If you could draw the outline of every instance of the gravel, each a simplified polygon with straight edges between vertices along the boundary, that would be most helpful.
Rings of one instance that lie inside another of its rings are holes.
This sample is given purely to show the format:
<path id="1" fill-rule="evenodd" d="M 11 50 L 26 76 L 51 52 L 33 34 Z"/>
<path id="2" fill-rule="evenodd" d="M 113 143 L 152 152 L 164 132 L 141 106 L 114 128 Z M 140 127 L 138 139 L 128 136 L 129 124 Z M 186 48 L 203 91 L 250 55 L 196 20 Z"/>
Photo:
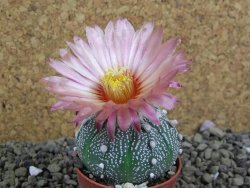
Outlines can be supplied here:
<path id="1" fill-rule="evenodd" d="M 250 146 L 250 132 L 234 133 L 230 129 L 223 130 L 216 127 L 214 123 L 210 121 L 206 121 L 203 125 L 202 129 L 192 137 L 184 136 L 182 146 L 183 151 L 182 158 L 184 164 L 181 175 L 178 180 L 175 188 L 209 187 L 221 188 L 234 187 L 246 188 L 250 187 L 250 154 L 246 148 Z M 62 138 L 55 140 L 49 140 L 43 143 L 19 142 L 14 141 L 0 144 L 0 188 L 6 188 L 13 187 L 21 188 L 44 187 L 65 187 L 70 188 L 78 187 L 75 169 L 78 167 L 82 168 L 82 163 L 75 156 L 74 148 L 75 146 L 73 138 Z M 42 172 L 31 176 L 29 170 L 31 166 L 41 169 Z"/>

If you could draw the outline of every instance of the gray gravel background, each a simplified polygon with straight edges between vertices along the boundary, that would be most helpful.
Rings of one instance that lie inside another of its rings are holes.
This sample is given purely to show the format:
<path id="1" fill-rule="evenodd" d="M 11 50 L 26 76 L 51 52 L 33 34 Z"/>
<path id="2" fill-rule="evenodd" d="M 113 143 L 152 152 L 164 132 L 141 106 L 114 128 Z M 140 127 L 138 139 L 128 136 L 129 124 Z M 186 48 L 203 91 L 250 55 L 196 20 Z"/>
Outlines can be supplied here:
<path id="1" fill-rule="evenodd" d="M 191 137 L 184 136 L 182 145 L 183 149 L 182 158 L 184 162 L 182 173 L 176 185 L 177 188 L 215 187 L 222 188 L 250 188 L 250 155 L 245 148 L 250 147 L 250 133 L 232 133 L 231 130 L 223 130 L 213 127 L 198 133 Z M 66 187 L 70 188 L 78 187 L 74 168 L 83 166 L 74 155 L 73 149 L 75 145 L 73 138 L 61 138 L 56 140 L 50 140 L 44 143 L 35 144 L 30 142 L 9 142 L 0 145 L 0 188 L 13 188 L 54 187 Z M 29 171 L 29 166 L 34 166 L 43 170 L 43 172 L 36 176 L 30 176 Z"/>

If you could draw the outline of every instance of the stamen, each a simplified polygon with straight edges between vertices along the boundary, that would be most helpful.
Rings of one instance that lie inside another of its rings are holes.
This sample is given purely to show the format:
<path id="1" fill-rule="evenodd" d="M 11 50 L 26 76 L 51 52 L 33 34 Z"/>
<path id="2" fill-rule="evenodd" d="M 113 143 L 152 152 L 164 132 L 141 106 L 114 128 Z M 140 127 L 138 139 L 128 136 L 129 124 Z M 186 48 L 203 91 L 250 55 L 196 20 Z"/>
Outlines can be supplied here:
<path id="1" fill-rule="evenodd" d="M 135 89 L 134 83 L 133 76 L 128 72 L 126 67 L 122 67 L 117 70 L 110 69 L 106 72 L 101 81 L 102 81 L 102 84 L 104 92 L 107 98 L 111 100 L 116 103 L 120 104 L 125 103 L 130 99 L 134 97 L 136 92 Z"/>

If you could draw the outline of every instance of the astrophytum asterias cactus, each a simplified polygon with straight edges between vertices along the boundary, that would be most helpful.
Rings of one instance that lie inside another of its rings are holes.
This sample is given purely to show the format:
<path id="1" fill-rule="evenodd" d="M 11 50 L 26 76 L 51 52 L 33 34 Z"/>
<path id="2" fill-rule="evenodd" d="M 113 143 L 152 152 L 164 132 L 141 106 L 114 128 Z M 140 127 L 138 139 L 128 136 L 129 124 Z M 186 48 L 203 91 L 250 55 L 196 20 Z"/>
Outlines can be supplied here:
<path id="1" fill-rule="evenodd" d="M 96 177 L 103 178 L 107 181 L 115 184 L 129 182 L 136 184 L 139 184 L 148 180 L 149 179 L 157 178 L 165 175 L 165 174 L 175 162 L 180 148 L 180 139 L 175 126 L 170 123 L 165 114 L 158 110 L 160 125 L 153 124 L 148 118 L 144 117 L 141 119 L 142 130 L 139 134 L 130 127 L 125 133 L 118 128 L 115 133 L 115 138 L 113 141 L 108 137 L 105 126 L 98 132 L 95 127 L 95 115 L 83 122 L 77 134 L 76 142 L 77 146 L 78 155 L 88 170 Z"/>
<path id="2" fill-rule="evenodd" d="M 50 76 L 42 79 L 46 86 L 47 90 L 57 95 L 59 100 L 52 106 L 52 110 L 65 109 L 71 110 L 77 114 L 73 121 L 78 125 L 82 125 L 77 137 L 78 153 L 87 169 L 96 177 L 104 178 L 115 183 L 140 183 L 149 178 L 155 178 L 163 175 L 176 160 L 180 145 L 177 131 L 159 109 L 163 108 L 169 110 L 174 108 L 177 98 L 165 91 L 169 88 L 181 88 L 180 84 L 173 80 L 176 75 L 187 71 L 190 61 L 185 58 L 184 52 L 176 50 L 181 41 L 179 37 L 174 37 L 163 43 L 163 28 L 154 26 L 152 22 L 147 23 L 137 30 L 132 25 L 127 19 L 119 19 L 114 22 L 110 21 L 103 31 L 99 26 L 86 27 L 86 40 L 76 36 L 73 38 L 73 42 L 68 42 L 69 49 L 60 49 L 61 60 L 50 59 L 48 64 L 63 76 Z"/>

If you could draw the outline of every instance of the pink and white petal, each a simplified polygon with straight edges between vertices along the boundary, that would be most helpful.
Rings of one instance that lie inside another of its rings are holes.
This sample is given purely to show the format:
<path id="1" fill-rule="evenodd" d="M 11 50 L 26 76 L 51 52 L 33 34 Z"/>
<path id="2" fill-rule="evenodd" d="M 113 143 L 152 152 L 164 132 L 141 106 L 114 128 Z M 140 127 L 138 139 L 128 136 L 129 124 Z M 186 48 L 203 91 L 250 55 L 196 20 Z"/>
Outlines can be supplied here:
<path id="1" fill-rule="evenodd" d="M 115 38 L 114 40 L 114 34 L 115 30 L 114 25 L 112 21 L 110 21 L 107 25 L 105 29 L 105 41 L 108 49 L 111 62 L 111 68 L 113 69 L 117 69 L 118 67 L 118 62 L 119 62 L 117 58 L 116 52 L 116 48 L 114 42 Z"/>
<path id="2" fill-rule="evenodd" d="M 91 88 L 86 87 L 79 84 L 78 83 L 63 77 L 53 76 L 49 77 L 47 77 L 42 79 L 42 80 L 46 85 L 47 83 L 47 90 L 48 90 L 57 94 L 65 96 L 67 95 L 72 96 L 85 98 L 92 99 L 97 99 L 97 94 L 95 90 Z"/>
<path id="3" fill-rule="evenodd" d="M 140 131 L 141 133 L 141 124 L 140 119 L 136 111 L 131 109 L 129 109 L 129 111 L 132 121 L 132 125 L 131 126 L 135 131 L 139 133 Z"/>
<path id="4" fill-rule="evenodd" d="M 61 48 L 59 51 L 59 53 L 62 58 L 66 55 L 68 54 L 68 50 L 64 48 Z"/>
<path id="5" fill-rule="evenodd" d="M 169 84 L 169 87 L 173 88 L 177 88 L 177 89 L 181 88 L 181 84 L 180 83 L 175 81 L 171 81 Z"/>
<path id="6" fill-rule="evenodd" d="M 104 40 L 104 32 L 97 26 L 93 26 L 95 27 L 87 27 L 86 30 L 87 39 L 94 56 L 95 56 L 96 60 L 105 72 L 111 65 L 109 53 Z"/>
<path id="7" fill-rule="evenodd" d="M 72 121 L 77 124 L 78 124 L 84 119 L 97 112 L 92 109 L 93 108 L 87 107 L 83 107 L 77 114 Z"/>
<path id="8" fill-rule="evenodd" d="M 175 106 L 176 101 L 177 103 L 177 98 L 174 96 L 168 93 L 164 93 L 160 95 L 158 95 L 156 94 L 151 96 L 146 99 L 148 103 L 149 103 L 155 106 L 163 106 L 165 108 L 169 110 L 174 108 Z"/>
<path id="9" fill-rule="evenodd" d="M 114 113 L 111 113 L 108 119 L 107 124 L 107 132 L 110 139 L 111 137 L 111 140 L 114 140 L 115 136 L 116 122 L 116 116 L 117 116 L 116 112 L 112 112 Z"/>
<path id="10" fill-rule="evenodd" d="M 95 59 L 90 55 L 88 54 L 90 50 L 89 49 L 88 43 L 87 45 L 86 42 L 79 38 L 75 39 L 77 37 L 74 37 L 75 41 L 74 42 L 76 43 L 68 42 L 67 43 L 67 44 L 70 48 L 74 55 L 78 58 L 81 65 L 88 70 L 92 74 L 96 77 L 98 77 L 100 68 L 96 63 Z M 92 69 L 93 66 L 95 70 L 96 68 L 96 71 L 93 71 L 93 67 Z M 85 51 L 89 50 L 88 52 Z M 86 56 L 89 55 L 90 57 Z M 87 54 L 87 55 L 84 54 L 88 53 Z M 70 63 L 69 61 L 68 63 Z"/>
<path id="11" fill-rule="evenodd" d="M 82 65 L 86 66 L 87 69 L 91 71 L 91 73 L 97 77 L 97 76 L 101 75 L 101 77 L 104 73 L 104 71 L 102 68 L 96 60 L 90 47 L 87 43 L 80 39 L 79 39 L 77 43 L 76 44 L 70 43 L 72 42 L 67 42 L 68 45 L 76 56 L 77 56 L 82 64 Z M 96 72 L 93 72 L 94 71 Z"/>
<path id="12" fill-rule="evenodd" d="M 95 112 L 100 110 L 101 108 L 102 110 L 102 106 L 95 103 L 90 100 L 86 101 L 76 101 L 77 97 L 71 97 L 67 96 L 65 97 L 59 97 L 59 101 L 53 105 L 52 105 L 51 109 L 52 111 L 60 109 L 66 109 L 74 111 L 79 111 L 84 108 L 88 107 L 95 111 Z M 69 99 L 72 98 L 74 99 Z"/>
<path id="13" fill-rule="evenodd" d="M 128 108 L 120 108 L 117 113 L 117 117 L 118 125 L 122 131 L 127 131 L 130 126 L 132 122 L 132 121 L 129 110 Z"/>
<path id="14" fill-rule="evenodd" d="M 102 128 L 104 124 L 104 122 L 102 122 L 96 121 L 95 124 L 97 131 L 100 131 Z"/>
<path id="15" fill-rule="evenodd" d="M 136 99 L 132 99 L 128 101 L 128 103 L 127 107 L 135 111 L 139 111 L 137 110 L 142 107 L 144 103 L 144 102 L 143 98 L 140 98 Z"/>
<path id="16" fill-rule="evenodd" d="M 153 32 L 147 42 L 145 52 L 142 58 L 142 60 L 141 65 L 137 67 L 137 76 L 140 76 L 145 69 L 150 65 L 157 54 L 161 45 L 161 42 L 163 34 L 163 28 L 161 27 L 157 27 Z"/>
<path id="17" fill-rule="evenodd" d="M 157 113 L 154 107 L 150 105 L 145 102 L 144 102 L 143 106 L 139 109 L 139 112 L 143 115 L 150 119 L 153 123 L 159 125 L 160 123 L 160 122 L 157 116 Z"/>
<path id="18" fill-rule="evenodd" d="M 135 32 L 133 27 L 130 22 L 126 19 L 119 19 L 116 21 L 115 28 L 115 35 L 114 39 L 116 52 L 119 66 L 127 66 L 127 64 L 129 56 L 132 40 Z"/>
<path id="19" fill-rule="evenodd" d="M 143 73 L 144 76 L 146 76 L 143 81 L 141 85 L 142 89 L 142 93 L 140 94 L 144 94 L 143 97 L 144 95 L 149 93 L 152 88 L 159 85 L 159 83 L 162 79 L 163 78 L 159 76 L 163 74 L 167 75 L 170 70 L 167 67 L 171 67 L 170 68 L 174 66 L 172 62 L 174 61 L 174 56 L 171 55 L 171 56 L 164 61 L 159 67 L 155 67 L 151 66 L 152 70 L 147 69 L 149 70 L 146 71 L 153 72 L 155 74 Z M 167 66 L 166 67 L 162 67 L 165 66 Z M 141 80 L 143 79 L 141 78 L 140 78 Z M 162 68 L 159 68 L 160 67 Z M 154 69 L 155 68 L 157 69 Z"/>
<path id="20" fill-rule="evenodd" d="M 164 77 L 162 77 L 159 79 L 159 83 L 153 88 L 153 91 L 154 93 L 161 92 L 167 88 L 169 87 L 169 85 L 174 77 L 176 76 L 176 74 L 184 72 L 188 70 L 188 64 L 191 62 L 187 61 L 186 62 L 182 62 L 177 64 L 175 64 L 167 71 L 166 72 L 168 73 L 163 73 Z"/>
<path id="21" fill-rule="evenodd" d="M 72 69 L 83 77 L 87 80 L 89 80 L 96 83 L 99 81 L 99 76 L 93 68 L 89 68 L 83 60 L 81 60 L 73 55 L 69 54 L 67 55 L 66 55 L 62 58 L 62 62 L 66 64 L 68 67 Z"/>
<path id="22" fill-rule="evenodd" d="M 63 109 L 69 105 L 69 103 L 64 101 L 60 101 L 56 102 L 56 103 L 52 105 L 50 110 L 53 111 L 60 109 Z"/>
<path id="23" fill-rule="evenodd" d="M 117 111 L 117 109 L 111 105 L 109 105 L 105 104 L 99 114 L 97 115 L 96 120 L 96 121 L 101 122 L 105 121 L 112 113 Z"/>
<path id="24" fill-rule="evenodd" d="M 159 78 L 157 75 L 154 81 L 153 79 L 151 82 L 149 82 L 150 80 L 147 81 L 150 83 L 146 83 L 142 82 L 141 87 L 140 94 L 136 97 L 140 98 L 144 98 L 148 96 L 152 91 L 152 90 L 156 90 L 154 89 L 159 86 Z"/>
<path id="25" fill-rule="evenodd" d="M 59 96 L 58 99 L 62 101 L 69 102 L 77 104 L 84 106 L 90 106 L 94 107 L 93 106 L 99 109 L 99 108 L 103 108 L 101 107 L 106 103 L 98 99 L 93 99 L 80 97 L 64 96 Z"/>
<path id="26" fill-rule="evenodd" d="M 76 72 L 70 68 L 70 67 L 63 63 L 62 62 L 51 59 L 49 63 L 50 66 L 58 72 L 64 76 L 79 83 L 85 83 L 83 82 L 87 79 L 85 79 L 80 75 Z"/>
<path id="27" fill-rule="evenodd" d="M 148 22 L 138 31 L 135 34 L 131 47 L 130 54 L 128 62 L 128 66 L 131 70 L 133 75 L 134 74 L 137 74 L 137 67 L 140 66 L 142 58 L 145 52 L 146 46 L 146 44 L 152 32 L 154 27 L 153 23 L 149 22 Z"/>
<path id="28" fill-rule="evenodd" d="M 177 53 L 173 56 L 173 60 L 171 64 L 167 67 L 165 68 L 170 72 L 172 70 L 176 69 L 178 73 L 180 73 L 187 70 L 189 65 L 190 63 L 191 65 L 191 61 L 190 61 L 185 58 L 184 51 L 183 53 L 182 51 Z M 163 77 L 168 74 L 166 72 L 161 72 L 163 73 L 159 76 L 162 77 Z"/>
<path id="29" fill-rule="evenodd" d="M 159 49 L 158 54 L 156 57 L 153 61 L 152 64 L 145 69 L 140 77 L 141 80 L 149 79 L 154 76 L 157 75 L 159 75 L 163 70 L 167 70 L 163 67 L 171 64 L 174 52 L 175 52 L 176 48 L 180 43 L 181 42 L 180 38 L 176 37 L 169 40 L 161 46 L 160 51 Z M 154 72 L 154 74 L 152 74 L 150 73 Z"/>
<path id="30" fill-rule="evenodd" d="M 83 98 L 84 99 L 89 100 L 93 99 L 94 101 L 97 97 L 86 92 L 83 92 L 76 89 L 63 86 L 53 85 L 55 86 L 50 86 L 46 88 L 49 91 L 53 93 L 57 94 L 61 96 L 67 96 Z"/>
<path id="31" fill-rule="evenodd" d="M 56 76 L 50 76 L 52 77 L 47 77 L 43 79 L 51 83 L 65 86 L 71 87 L 75 89 L 79 89 L 81 91 L 85 91 L 91 93 L 96 94 L 96 90 L 94 88 L 88 87 L 87 87 L 67 78 Z"/>
<path id="32" fill-rule="evenodd" d="M 162 64 L 162 65 L 159 72 L 153 76 L 148 75 L 148 77 L 143 81 L 141 86 L 142 88 L 140 96 L 137 97 L 141 97 L 147 95 L 152 89 L 153 93 L 160 93 L 162 92 L 169 87 L 169 85 L 172 80 L 176 75 L 178 73 L 180 73 L 188 70 L 188 66 L 191 62 L 185 59 L 182 52 L 178 52 L 177 54 L 171 56 L 171 58 L 165 61 L 167 61 L 171 63 L 166 63 Z M 156 76 L 159 75 L 161 76 Z"/>

